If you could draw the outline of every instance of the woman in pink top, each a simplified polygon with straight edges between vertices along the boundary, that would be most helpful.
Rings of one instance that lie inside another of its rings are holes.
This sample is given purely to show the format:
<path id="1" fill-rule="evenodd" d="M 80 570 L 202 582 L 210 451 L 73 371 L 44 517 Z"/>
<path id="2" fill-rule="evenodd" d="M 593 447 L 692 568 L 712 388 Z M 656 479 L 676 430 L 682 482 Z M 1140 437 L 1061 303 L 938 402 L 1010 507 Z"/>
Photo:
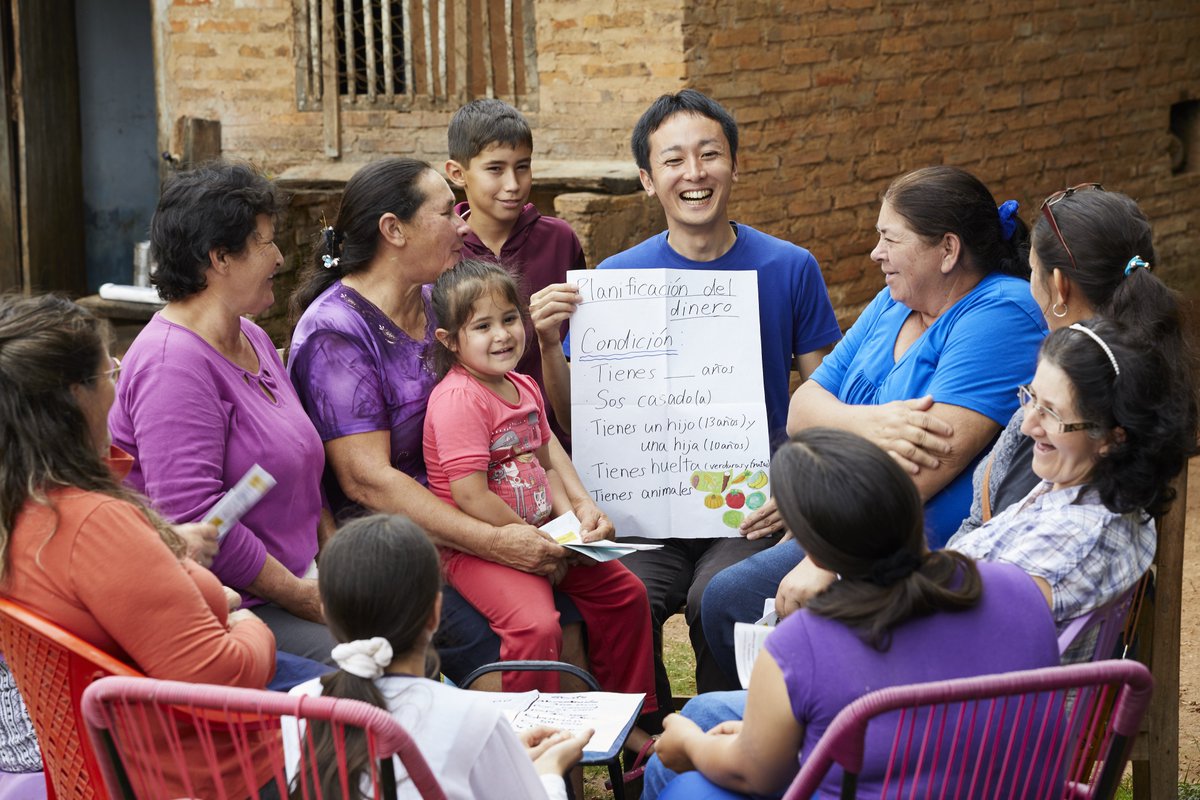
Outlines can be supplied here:
<path id="1" fill-rule="evenodd" d="M 0 590 L 7 597 L 153 677 L 263 688 L 274 671 L 274 639 L 269 629 L 249 610 L 230 611 L 231 598 L 214 575 L 186 556 L 184 539 L 120 481 L 132 463 L 127 454 L 111 446 L 106 422 L 116 389 L 117 363 L 110 358 L 102 333 L 104 324 L 70 301 L 52 296 L 30 298 L 0 297 L 0 426 L 5 447 L 0 453 Z M 247 793 L 231 762 L 225 785 Z"/>

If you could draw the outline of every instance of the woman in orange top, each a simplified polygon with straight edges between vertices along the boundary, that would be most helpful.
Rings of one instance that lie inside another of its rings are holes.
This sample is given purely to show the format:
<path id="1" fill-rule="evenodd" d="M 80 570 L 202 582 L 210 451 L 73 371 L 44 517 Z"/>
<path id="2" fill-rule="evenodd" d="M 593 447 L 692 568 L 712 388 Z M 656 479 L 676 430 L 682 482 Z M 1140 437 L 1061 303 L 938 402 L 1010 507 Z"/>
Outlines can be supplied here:
<path id="1" fill-rule="evenodd" d="M 119 365 L 108 353 L 105 324 L 69 300 L 51 296 L 27 298 L 0 295 L 0 463 L 0 593 L 155 678 L 262 688 L 274 671 L 274 639 L 269 629 L 249 611 L 230 611 L 230 599 L 216 577 L 187 556 L 185 539 L 120 482 L 132 459 L 110 445 L 106 416 L 113 402 Z M 232 769 L 225 787 L 232 792 L 238 777 Z M 192 791 L 208 797 L 203 787 L 193 785 Z"/>

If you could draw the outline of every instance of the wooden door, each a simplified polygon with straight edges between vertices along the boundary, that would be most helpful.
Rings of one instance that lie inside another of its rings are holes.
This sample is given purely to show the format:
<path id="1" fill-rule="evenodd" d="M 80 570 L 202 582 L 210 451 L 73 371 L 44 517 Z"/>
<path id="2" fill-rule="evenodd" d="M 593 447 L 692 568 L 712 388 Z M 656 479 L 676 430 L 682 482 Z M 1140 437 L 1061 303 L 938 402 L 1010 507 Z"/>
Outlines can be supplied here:
<path id="1" fill-rule="evenodd" d="M 16 135 L 14 107 L 11 101 L 14 47 L 11 14 L 7 8 L 0 15 L 0 291 L 19 290 L 23 287 L 18 213 L 19 193 L 16 165 Z"/>
<path id="2" fill-rule="evenodd" d="M 16 111 L 19 233 L 21 248 L 22 283 L 27 291 L 58 290 L 80 295 L 87 289 L 84 250 L 78 63 L 76 47 L 74 0 L 12 0 L 13 39 L 15 46 L 13 98 Z"/>

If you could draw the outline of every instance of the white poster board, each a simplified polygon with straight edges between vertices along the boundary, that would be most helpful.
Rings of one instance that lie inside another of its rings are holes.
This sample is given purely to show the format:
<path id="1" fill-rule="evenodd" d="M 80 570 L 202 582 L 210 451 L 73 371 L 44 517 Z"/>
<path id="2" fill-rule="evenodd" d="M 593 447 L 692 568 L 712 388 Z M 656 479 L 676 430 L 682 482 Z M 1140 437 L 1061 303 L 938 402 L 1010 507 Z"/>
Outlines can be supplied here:
<path id="1" fill-rule="evenodd" d="M 735 536 L 745 516 L 768 500 L 769 433 L 767 429 L 759 327 L 757 274 L 753 271 L 636 270 L 571 270 L 567 278 L 579 286 L 583 299 L 570 322 L 573 462 L 588 491 L 613 522 L 619 536 L 662 538 L 704 538 Z"/>

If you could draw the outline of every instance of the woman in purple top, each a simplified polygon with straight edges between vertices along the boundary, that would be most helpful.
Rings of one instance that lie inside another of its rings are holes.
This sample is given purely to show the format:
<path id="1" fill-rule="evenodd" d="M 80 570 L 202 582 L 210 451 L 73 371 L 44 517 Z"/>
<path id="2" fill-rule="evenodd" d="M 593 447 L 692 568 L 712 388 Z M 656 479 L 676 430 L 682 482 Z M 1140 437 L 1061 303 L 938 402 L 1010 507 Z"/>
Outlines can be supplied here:
<path id="1" fill-rule="evenodd" d="M 426 364 L 425 351 L 435 340 L 436 321 L 430 305 L 431 283 L 460 260 L 467 226 L 454 211 L 454 198 L 445 180 L 424 162 L 395 157 L 366 164 L 347 182 L 336 222 L 325 230 L 312 273 L 292 299 L 292 312 L 299 316 L 289 354 L 289 375 L 324 444 L 328 467 L 323 485 L 339 520 L 368 511 L 405 514 L 439 543 L 522 571 L 544 575 L 562 575 L 566 569 L 565 550 L 537 528 L 520 523 L 496 527 L 479 521 L 442 502 L 427 489 L 422 443 L 425 408 L 436 379 Z M 480 616 L 447 591 L 439 647 L 466 650 L 467 670 L 495 658 L 499 646 L 479 640 L 495 641 L 485 622 L 478 636 Z M 607 534 L 612 527 L 578 482 L 565 487 L 583 527 Z M 567 457 L 555 439 L 551 444 L 551 461 Z"/>
<path id="2" fill-rule="evenodd" d="M 929 551 L 924 538 L 922 505 L 912 480 L 882 449 L 855 434 L 816 427 L 800 433 L 775 454 L 770 472 L 778 506 L 788 528 L 810 558 L 842 576 L 775 629 L 755 663 L 743 721 L 725 723 L 706 734 L 688 718 L 671 714 L 648 770 L 644 798 L 656 798 L 669 774 L 661 766 L 677 771 L 698 770 L 702 775 L 683 775 L 675 797 L 737 797 L 713 786 L 756 795 L 780 794 L 837 713 L 860 695 L 888 686 L 1048 666 L 1059 663 L 1055 628 L 1042 594 L 1029 576 L 1009 565 L 979 563 L 951 550 Z M 885 730 L 868 736 L 863 770 L 859 777 L 859 796 L 879 796 L 891 735 Z M 822 783 L 822 796 L 838 797 L 841 775 L 835 768 Z"/>
<path id="3" fill-rule="evenodd" d="M 151 225 L 151 249 L 158 265 L 151 279 L 167 304 L 141 332 L 127 353 L 109 421 L 114 443 L 136 458 L 127 482 L 150 498 L 157 509 L 174 522 L 199 521 L 255 463 L 272 475 L 278 484 L 224 536 L 211 568 L 223 583 L 242 592 L 245 602 L 274 630 L 279 650 L 326 662 L 335 643 L 324 626 L 315 580 L 305 577 L 314 563 L 320 537 L 332 529 L 332 518 L 324 511 L 320 483 L 325 458 L 321 442 L 291 386 L 274 345 L 264 331 L 241 315 L 261 313 L 273 303 L 273 279 L 284 261 L 274 239 L 278 202 L 273 185 L 247 165 L 219 163 L 176 175 L 165 186 Z"/>

